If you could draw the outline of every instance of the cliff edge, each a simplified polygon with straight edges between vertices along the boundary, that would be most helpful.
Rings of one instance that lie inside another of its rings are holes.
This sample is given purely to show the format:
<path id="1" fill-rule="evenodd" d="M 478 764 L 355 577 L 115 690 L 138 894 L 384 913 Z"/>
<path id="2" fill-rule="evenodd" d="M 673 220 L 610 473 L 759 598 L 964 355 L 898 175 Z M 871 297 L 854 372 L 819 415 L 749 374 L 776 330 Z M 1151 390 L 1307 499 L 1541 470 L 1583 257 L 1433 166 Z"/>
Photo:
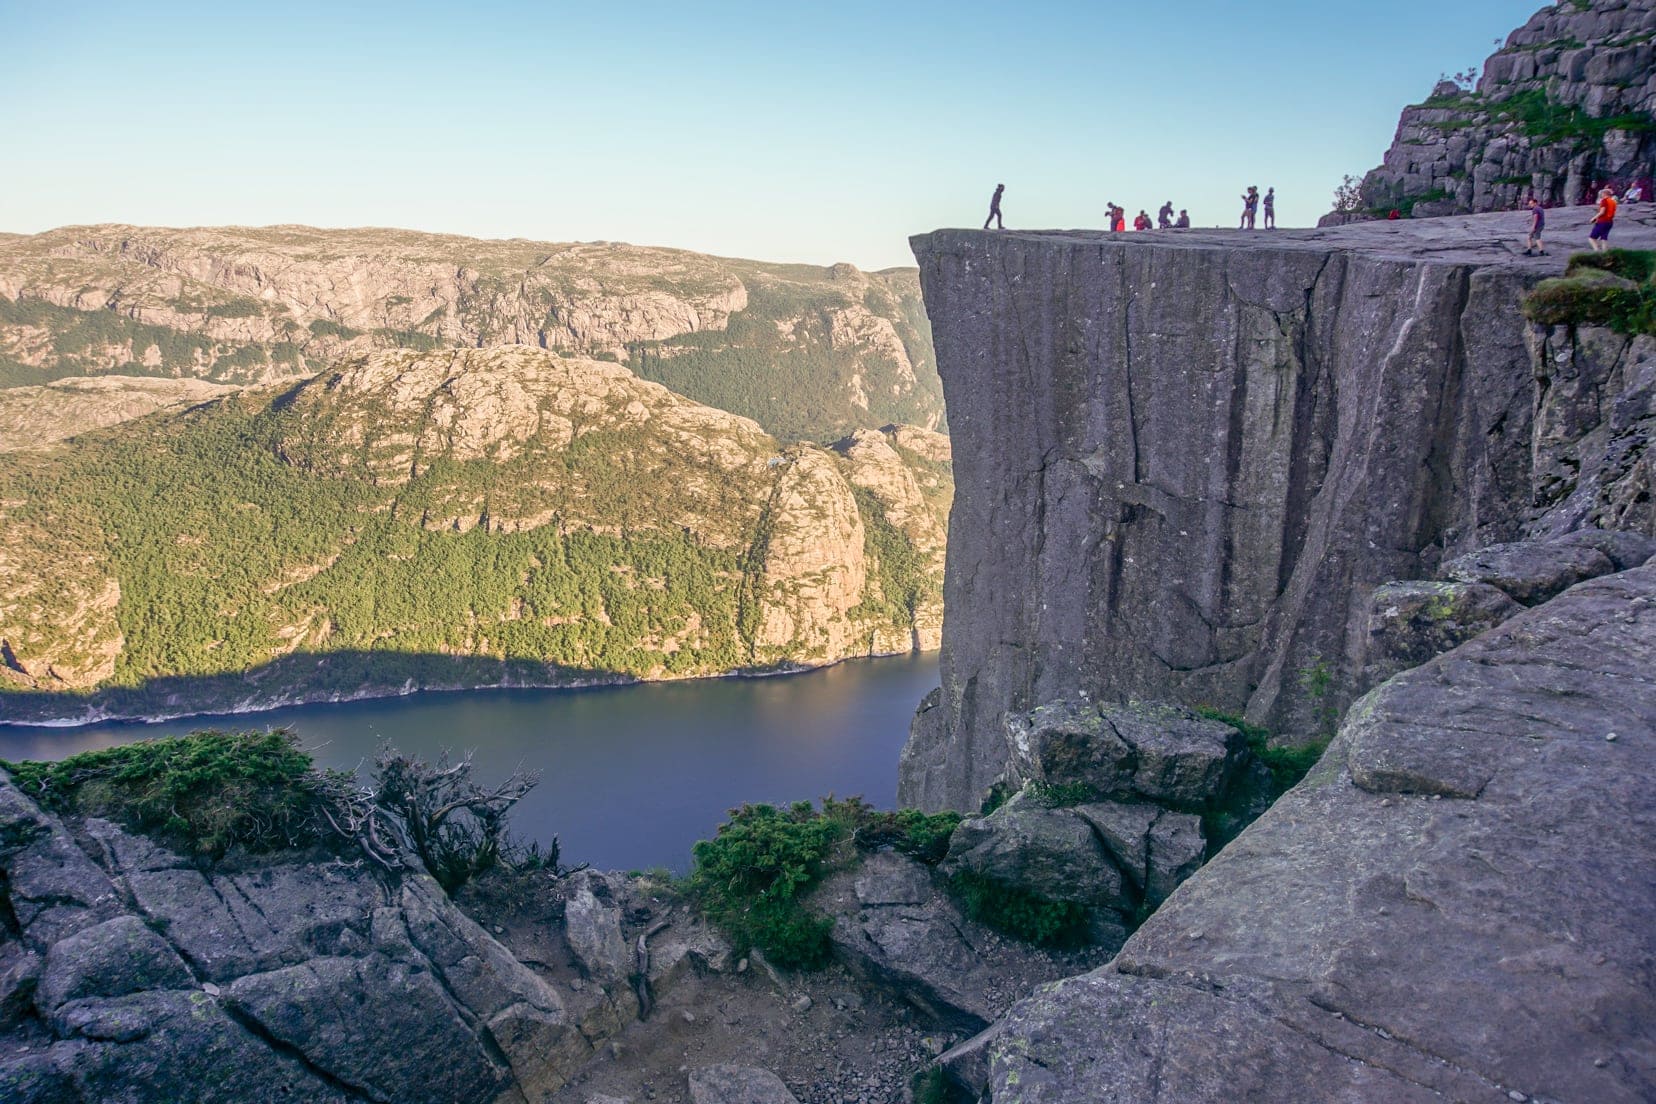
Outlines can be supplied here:
<path id="1" fill-rule="evenodd" d="M 1538 489 L 1537 472 L 1566 466 L 1546 458 L 1558 422 L 1537 392 L 1537 377 L 1582 375 L 1558 361 L 1583 352 L 1570 337 L 1543 338 L 1518 312 L 1521 294 L 1562 267 L 1560 257 L 1522 257 L 1522 217 L 1485 215 L 1254 234 L 940 231 L 914 239 L 955 441 L 956 497 L 950 523 L 940 692 L 923 702 L 901 764 L 900 803 L 930 809 L 974 809 L 1007 761 L 1003 718 L 1058 698 L 1171 699 L 1237 713 L 1295 743 L 1325 738 L 1360 690 L 1368 595 L 1384 581 L 1425 577 L 1451 556 L 1546 528 L 1543 506 L 1571 488 Z M 1624 212 L 1616 231 L 1620 246 L 1656 246 L 1656 212 L 1647 206 Z M 1559 212 L 1553 240 L 1584 240 L 1587 212 Z M 1623 373 L 1631 341 L 1602 354 Z"/>

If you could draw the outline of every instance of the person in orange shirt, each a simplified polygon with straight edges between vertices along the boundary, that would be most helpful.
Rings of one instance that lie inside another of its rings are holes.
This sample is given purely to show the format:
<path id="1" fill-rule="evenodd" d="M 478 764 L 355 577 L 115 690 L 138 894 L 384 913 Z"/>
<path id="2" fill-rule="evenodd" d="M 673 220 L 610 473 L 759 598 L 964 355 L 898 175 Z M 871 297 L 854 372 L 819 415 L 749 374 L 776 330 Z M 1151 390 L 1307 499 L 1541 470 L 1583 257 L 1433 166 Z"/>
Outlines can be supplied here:
<path id="1" fill-rule="evenodd" d="M 1608 241 L 1613 225 L 1618 205 L 1611 188 L 1605 187 L 1600 191 L 1597 210 L 1589 234 L 1590 245 L 1594 251 L 1603 252 L 1609 248 Z"/>

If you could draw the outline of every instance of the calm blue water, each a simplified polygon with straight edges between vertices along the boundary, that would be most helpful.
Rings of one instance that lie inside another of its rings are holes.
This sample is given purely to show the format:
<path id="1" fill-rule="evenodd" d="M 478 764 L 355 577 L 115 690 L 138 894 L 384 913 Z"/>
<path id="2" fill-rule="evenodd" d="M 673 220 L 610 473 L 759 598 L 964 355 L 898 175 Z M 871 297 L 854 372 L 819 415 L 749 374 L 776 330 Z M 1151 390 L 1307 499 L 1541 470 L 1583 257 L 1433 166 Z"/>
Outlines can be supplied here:
<path id="1" fill-rule="evenodd" d="M 371 758 L 382 738 L 421 756 L 472 750 L 483 780 L 498 780 L 517 767 L 542 770 L 542 782 L 515 809 L 513 823 L 519 835 L 544 841 L 559 836 L 565 863 L 589 862 L 600 869 L 688 868 L 691 842 L 711 836 L 729 809 L 744 802 L 778 802 L 858 794 L 877 806 L 890 809 L 895 801 L 897 761 L 915 706 L 938 681 L 937 656 L 928 655 L 848 662 L 808 673 L 759 679 L 725 679 L 568 691 L 506 690 L 427 695 L 353 703 L 307 706 L 233 717 L 200 717 L 151 725 L 113 724 L 66 730 L 0 726 L 0 759 L 52 759 L 136 740 L 209 728 L 291 727 L 323 765 L 352 770 Z"/>

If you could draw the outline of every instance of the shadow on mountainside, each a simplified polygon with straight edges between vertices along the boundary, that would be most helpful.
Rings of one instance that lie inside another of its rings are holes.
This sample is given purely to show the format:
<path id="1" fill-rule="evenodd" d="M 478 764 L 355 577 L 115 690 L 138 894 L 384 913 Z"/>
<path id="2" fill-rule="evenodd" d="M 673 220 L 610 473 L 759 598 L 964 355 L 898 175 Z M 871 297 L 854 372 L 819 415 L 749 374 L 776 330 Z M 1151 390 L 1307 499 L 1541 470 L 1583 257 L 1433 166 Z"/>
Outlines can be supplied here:
<path id="1" fill-rule="evenodd" d="M 86 692 L 52 692 L 29 689 L 0 688 L 0 724 L 73 725 L 112 720 L 156 720 L 201 714 L 249 712 L 310 703 L 400 696 L 420 691 L 451 691 L 502 687 L 549 688 L 627 684 L 637 679 L 614 672 L 527 660 L 414 652 L 345 650 L 334 652 L 297 652 L 247 670 L 214 675 L 160 676 L 132 686 L 108 687 Z"/>

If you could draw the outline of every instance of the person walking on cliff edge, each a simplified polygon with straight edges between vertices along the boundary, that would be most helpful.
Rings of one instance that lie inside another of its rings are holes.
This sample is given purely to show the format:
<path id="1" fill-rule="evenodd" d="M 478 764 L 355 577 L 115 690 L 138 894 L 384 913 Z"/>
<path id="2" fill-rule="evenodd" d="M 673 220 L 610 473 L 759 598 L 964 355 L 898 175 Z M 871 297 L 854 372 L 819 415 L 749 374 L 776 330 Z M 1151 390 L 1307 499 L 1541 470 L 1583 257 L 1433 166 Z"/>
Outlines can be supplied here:
<path id="1" fill-rule="evenodd" d="M 1001 210 L 1001 199 L 1006 186 L 1002 183 L 997 185 L 991 199 L 989 214 L 985 221 L 983 229 L 988 230 L 991 221 L 996 222 L 996 229 L 1004 229 Z"/>
<path id="2" fill-rule="evenodd" d="M 1545 223 L 1544 207 L 1536 197 L 1530 196 L 1527 202 L 1527 206 L 1532 215 L 1532 223 L 1524 255 L 1546 255 L 1542 239 Z"/>
<path id="3" fill-rule="evenodd" d="M 1265 225 L 1266 229 L 1276 229 L 1275 202 L 1274 186 L 1268 188 L 1263 200 L 1263 206 Z"/>
<path id="4" fill-rule="evenodd" d="M 1599 193 L 1598 205 L 1589 234 L 1589 243 L 1595 252 L 1605 252 L 1609 247 L 1608 241 L 1611 233 L 1618 205 L 1611 188 L 1605 187 Z"/>

